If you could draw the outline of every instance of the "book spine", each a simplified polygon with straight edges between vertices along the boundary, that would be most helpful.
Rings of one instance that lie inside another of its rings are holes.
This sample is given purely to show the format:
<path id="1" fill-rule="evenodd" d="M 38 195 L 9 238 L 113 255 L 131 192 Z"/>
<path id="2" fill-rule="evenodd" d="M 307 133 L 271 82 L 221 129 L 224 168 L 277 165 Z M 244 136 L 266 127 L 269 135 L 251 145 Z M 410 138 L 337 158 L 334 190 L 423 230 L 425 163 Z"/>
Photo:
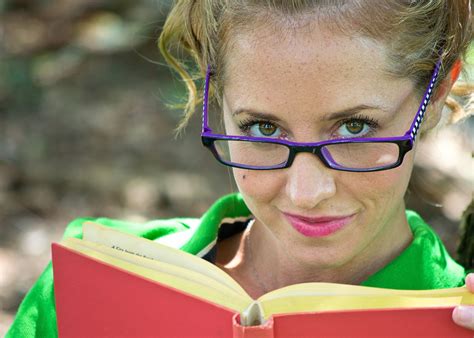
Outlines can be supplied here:
<path id="1" fill-rule="evenodd" d="M 274 338 L 273 317 L 271 317 L 264 323 L 260 325 L 254 326 L 242 326 L 240 323 L 240 315 L 236 313 L 233 317 L 233 338 Z"/>

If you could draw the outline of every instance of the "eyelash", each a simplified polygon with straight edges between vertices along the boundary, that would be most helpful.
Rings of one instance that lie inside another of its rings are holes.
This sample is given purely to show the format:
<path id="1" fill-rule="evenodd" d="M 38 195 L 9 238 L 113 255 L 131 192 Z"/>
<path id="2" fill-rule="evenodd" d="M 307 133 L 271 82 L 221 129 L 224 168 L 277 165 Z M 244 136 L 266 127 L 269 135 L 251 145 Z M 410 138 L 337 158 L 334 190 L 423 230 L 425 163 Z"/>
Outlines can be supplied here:
<path id="1" fill-rule="evenodd" d="M 345 124 L 352 122 L 361 122 L 369 127 L 371 130 L 362 137 L 367 137 L 374 133 L 379 127 L 379 122 L 375 119 L 365 115 L 359 114 L 361 115 L 356 115 L 345 119 L 340 121 L 338 121 L 337 125 L 336 130 Z M 238 127 L 242 133 L 243 133 L 247 136 L 250 136 L 250 128 L 256 124 L 262 123 L 266 123 L 271 124 L 278 128 L 281 128 L 273 122 L 268 120 L 248 118 L 238 122 Z"/>
<path id="2" fill-rule="evenodd" d="M 338 122 L 336 130 L 343 126 L 343 125 L 347 124 L 351 122 L 360 122 L 367 125 L 370 129 L 368 133 L 364 134 L 363 137 L 367 137 L 371 135 L 380 127 L 379 122 L 375 119 L 368 116 L 366 115 L 360 114 L 358 115 L 352 116 Z"/>
<path id="3" fill-rule="evenodd" d="M 238 127 L 242 133 L 243 133 L 247 136 L 251 136 L 250 133 L 250 128 L 256 124 L 263 123 L 267 123 L 275 126 L 276 127 L 282 129 L 278 125 L 273 122 L 269 120 L 261 119 L 248 118 L 238 122 Z M 282 134 L 284 134 L 285 135 L 286 134 L 282 132 Z"/>

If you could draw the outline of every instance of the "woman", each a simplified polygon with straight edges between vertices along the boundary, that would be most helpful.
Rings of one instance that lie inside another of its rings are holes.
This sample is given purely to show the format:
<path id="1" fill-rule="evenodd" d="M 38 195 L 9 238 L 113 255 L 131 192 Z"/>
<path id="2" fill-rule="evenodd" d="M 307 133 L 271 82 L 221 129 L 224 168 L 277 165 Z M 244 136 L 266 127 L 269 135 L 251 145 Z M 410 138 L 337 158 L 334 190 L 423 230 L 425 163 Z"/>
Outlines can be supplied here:
<path id="1" fill-rule="evenodd" d="M 181 0 L 175 2 L 160 39 L 160 47 L 167 60 L 185 80 L 189 90 L 187 113 L 181 127 L 185 125 L 196 104 L 196 85 L 182 64 L 170 53 L 177 47 L 188 51 L 196 63 L 201 77 L 205 77 L 203 140 L 219 161 L 232 167 L 240 195 L 227 196 L 217 202 L 201 219 L 183 226 L 186 221 L 144 224 L 142 230 L 111 220 L 95 220 L 110 226 L 126 228 L 138 235 L 162 241 L 210 260 L 234 277 L 254 297 L 286 285 L 305 282 L 331 282 L 404 289 L 429 289 L 454 287 L 466 284 L 474 293 L 474 278 L 451 258 L 434 232 L 416 213 L 405 210 L 404 197 L 410 178 L 416 151 L 416 135 L 431 129 L 439 122 L 442 108 L 459 73 L 460 62 L 472 37 L 469 1 L 299 1 L 215 0 L 199 1 Z M 42 337 L 55 334 L 55 317 L 51 270 L 49 266 L 21 306 L 9 335 L 27 337 L 31 331 Z M 207 119 L 217 112 L 208 108 L 208 98 L 214 99 L 221 111 L 225 129 L 221 134 L 211 131 Z M 474 310 L 463 306 L 452 313 L 456 323 L 474 330 Z M 69 225 L 66 235 L 80 236 L 83 219 Z"/>

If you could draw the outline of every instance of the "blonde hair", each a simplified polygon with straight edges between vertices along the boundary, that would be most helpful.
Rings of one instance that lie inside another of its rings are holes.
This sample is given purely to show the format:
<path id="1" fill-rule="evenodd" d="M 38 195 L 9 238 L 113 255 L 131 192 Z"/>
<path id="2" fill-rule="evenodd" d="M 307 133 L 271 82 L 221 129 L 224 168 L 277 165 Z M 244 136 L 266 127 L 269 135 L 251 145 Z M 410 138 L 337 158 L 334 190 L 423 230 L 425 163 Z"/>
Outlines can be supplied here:
<path id="1" fill-rule="evenodd" d="M 175 0 L 159 39 L 159 47 L 165 59 L 179 74 L 187 87 L 188 94 L 183 117 L 177 128 L 178 132 L 186 126 L 200 99 L 198 95 L 198 83 L 202 83 L 208 64 L 213 66 L 213 84 L 211 88 L 211 98 L 218 99 L 225 68 L 226 48 L 233 31 L 255 28 L 257 24 L 265 22 L 288 22 L 297 23 L 303 20 L 314 20 L 314 15 L 322 17 L 342 30 L 349 31 L 356 31 L 361 34 L 385 42 L 389 49 L 390 72 L 398 76 L 410 78 L 421 92 L 424 88 L 439 57 L 438 52 L 442 50 L 442 65 L 438 83 L 445 79 L 456 61 L 464 59 L 468 47 L 473 38 L 473 25 L 471 18 L 470 0 L 435 0 L 415 1 L 407 0 L 353 1 L 331 0 Z M 452 97 L 448 97 L 446 104 L 453 112 L 454 120 L 466 114 L 462 106 Z M 473 96 L 474 85 L 465 83 L 453 88 L 452 93 Z M 187 56 L 191 57 L 193 66 L 186 66 Z"/>

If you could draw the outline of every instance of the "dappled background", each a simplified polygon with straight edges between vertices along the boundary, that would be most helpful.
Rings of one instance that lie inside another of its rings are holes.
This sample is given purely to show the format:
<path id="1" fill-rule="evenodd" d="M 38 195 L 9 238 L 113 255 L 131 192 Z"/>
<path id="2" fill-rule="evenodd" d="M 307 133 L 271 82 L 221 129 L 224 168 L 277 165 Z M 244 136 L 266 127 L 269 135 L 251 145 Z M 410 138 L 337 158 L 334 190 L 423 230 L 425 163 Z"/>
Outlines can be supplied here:
<path id="1" fill-rule="evenodd" d="M 21 300 L 50 259 L 50 243 L 60 239 L 67 222 L 80 216 L 103 216 L 139 221 L 148 219 L 178 216 L 199 216 L 217 197 L 235 190 L 228 170 L 220 165 L 201 147 L 199 138 L 200 126 L 199 115 L 194 118 L 183 137 L 175 139 L 172 131 L 179 119 L 179 112 L 165 107 L 167 103 L 176 102 L 185 93 L 182 84 L 163 63 L 156 46 L 156 40 L 169 8 L 170 1 L 160 0 L 127 1 L 123 0 L 0 0 L 0 336 L 4 333 L 11 322 Z M 458 237 L 458 221 L 471 198 L 473 177 L 472 150 L 474 122 L 468 119 L 458 125 L 436 131 L 426 138 L 412 191 L 407 198 L 410 207 L 420 212 L 437 230 L 454 256 Z"/>

